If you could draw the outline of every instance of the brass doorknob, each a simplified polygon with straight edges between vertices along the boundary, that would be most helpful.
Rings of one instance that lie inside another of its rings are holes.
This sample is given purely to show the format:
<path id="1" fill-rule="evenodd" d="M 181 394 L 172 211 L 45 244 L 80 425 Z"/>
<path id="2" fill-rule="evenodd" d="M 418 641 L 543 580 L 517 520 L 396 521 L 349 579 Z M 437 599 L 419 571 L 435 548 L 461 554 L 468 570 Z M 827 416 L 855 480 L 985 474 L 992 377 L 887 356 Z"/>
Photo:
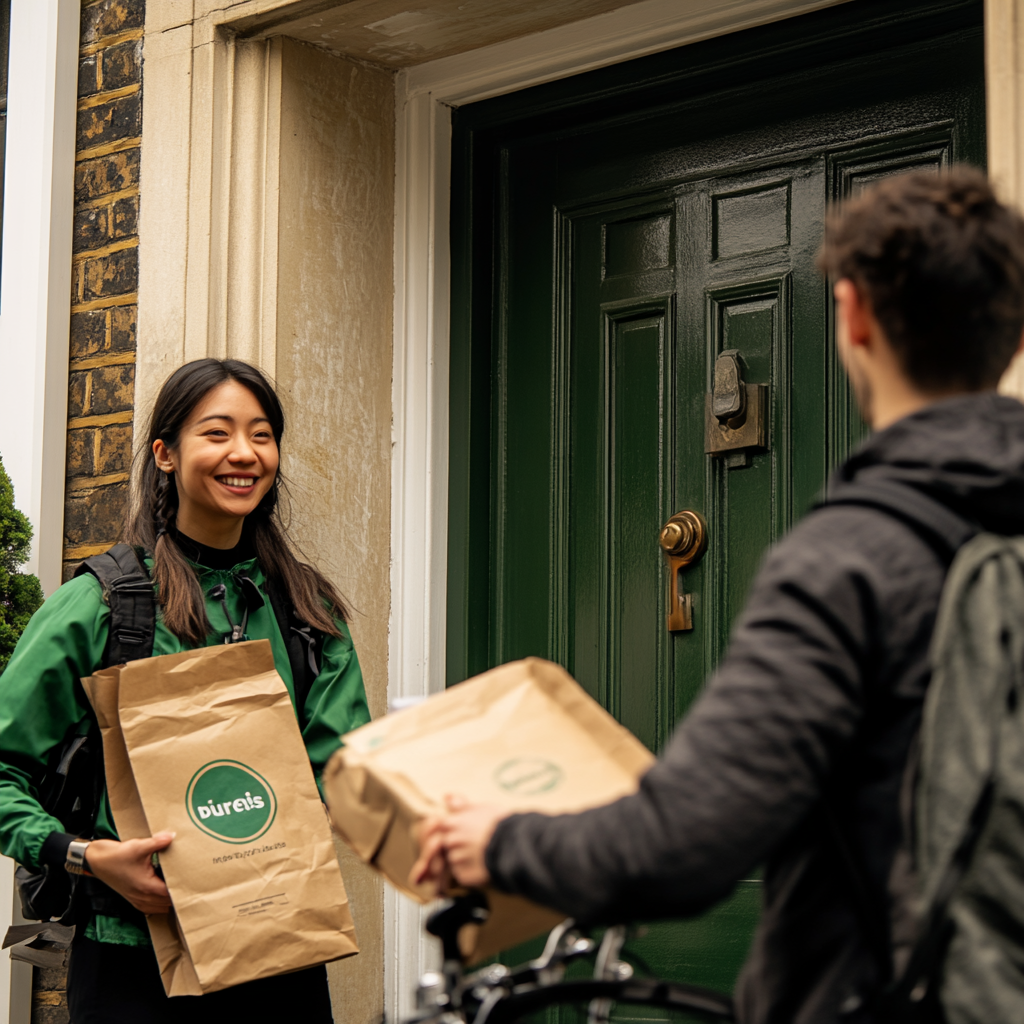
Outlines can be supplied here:
<path id="1" fill-rule="evenodd" d="M 673 515 L 663 526 L 659 535 L 659 543 L 668 564 L 669 571 L 666 628 L 671 632 L 687 631 L 693 629 L 693 608 L 692 595 L 681 591 L 680 584 L 680 572 L 698 561 L 707 548 L 707 530 L 705 521 L 699 513 L 691 510 L 684 510 Z"/>
<path id="2" fill-rule="evenodd" d="M 675 514 L 665 523 L 660 532 L 659 543 L 665 554 L 688 564 L 701 556 L 707 545 L 707 533 L 705 521 L 699 513 L 689 510 L 685 510 Z"/>

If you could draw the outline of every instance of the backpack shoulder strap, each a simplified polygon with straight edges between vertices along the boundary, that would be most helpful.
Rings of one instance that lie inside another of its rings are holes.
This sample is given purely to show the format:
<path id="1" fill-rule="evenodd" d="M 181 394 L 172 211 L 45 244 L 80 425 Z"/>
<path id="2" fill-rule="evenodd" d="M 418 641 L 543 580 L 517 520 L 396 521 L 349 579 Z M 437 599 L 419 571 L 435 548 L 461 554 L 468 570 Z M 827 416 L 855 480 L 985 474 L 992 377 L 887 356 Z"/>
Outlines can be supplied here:
<path id="1" fill-rule="evenodd" d="M 862 867 L 855 856 L 831 807 L 825 807 L 827 828 L 841 856 L 844 871 L 853 884 L 857 907 L 868 942 L 873 949 L 889 982 L 872 1002 L 874 1010 L 881 1021 L 903 1021 L 912 1019 L 912 1012 L 928 990 L 928 984 L 941 960 L 950 935 L 947 918 L 949 903 L 967 869 L 991 805 L 992 787 L 990 782 L 983 788 L 930 906 L 924 909 L 918 937 L 911 948 L 909 958 L 900 975 L 893 979 L 890 938 L 875 920 L 864 897 L 867 887 Z M 910 485 L 888 480 L 876 480 L 864 483 L 844 485 L 819 505 L 853 505 L 876 508 L 903 521 L 934 549 L 947 568 L 965 544 L 982 531 L 980 525 L 955 512 L 939 500 Z"/>
<path id="2" fill-rule="evenodd" d="M 962 546 L 980 531 L 979 525 L 955 512 L 939 500 L 912 486 L 895 481 L 881 480 L 844 485 L 828 496 L 818 507 L 841 505 L 854 505 L 879 509 L 906 523 L 934 549 L 939 557 L 948 565 Z"/>
<path id="3" fill-rule="evenodd" d="M 126 544 L 119 543 L 106 552 L 86 559 L 76 570 L 75 576 L 90 573 L 100 582 L 106 600 L 111 610 L 110 630 L 104 659 L 106 667 L 152 656 L 155 628 L 155 596 L 152 582 L 137 551 Z"/>
<path id="4" fill-rule="evenodd" d="M 301 712 L 314 681 L 319 674 L 320 666 L 319 657 L 323 647 L 324 635 L 300 619 L 287 596 L 277 584 L 268 579 L 266 588 L 288 655 L 292 676 L 296 707 Z"/>

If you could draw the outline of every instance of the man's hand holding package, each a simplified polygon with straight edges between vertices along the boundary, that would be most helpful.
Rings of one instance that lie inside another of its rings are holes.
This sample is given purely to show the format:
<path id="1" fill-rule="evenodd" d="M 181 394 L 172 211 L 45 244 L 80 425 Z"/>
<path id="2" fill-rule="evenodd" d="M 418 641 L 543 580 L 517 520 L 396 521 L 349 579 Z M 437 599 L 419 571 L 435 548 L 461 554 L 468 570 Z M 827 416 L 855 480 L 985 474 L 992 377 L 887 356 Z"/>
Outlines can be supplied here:
<path id="1" fill-rule="evenodd" d="M 427 883 L 433 886 L 437 895 L 443 894 L 449 887 L 452 879 L 462 887 L 479 888 L 485 886 L 490 879 L 485 860 L 486 849 L 499 821 L 508 816 L 509 812 L 503 808 L 486 805 L 470 805 L 463 796 L 448 795 L 446 799 L 449 814 L 424 821 L 420 834 L 420 855 L 411 872 L 411 880 L 414 885 Z"/>
<path id="2" fill-rule="evenodd" d="M 161 914 L 170 911 L 171 902 L 166 884 L 157 876 L 152 863 L 152 855 L 168 847 L 175 836 L 172 832 L 161 832 L 148 839 L 114 840 L 95 840 L 89 843 L 87 857 L 89 872 L 126 898 L 136 909 L 145 914 Z"/>

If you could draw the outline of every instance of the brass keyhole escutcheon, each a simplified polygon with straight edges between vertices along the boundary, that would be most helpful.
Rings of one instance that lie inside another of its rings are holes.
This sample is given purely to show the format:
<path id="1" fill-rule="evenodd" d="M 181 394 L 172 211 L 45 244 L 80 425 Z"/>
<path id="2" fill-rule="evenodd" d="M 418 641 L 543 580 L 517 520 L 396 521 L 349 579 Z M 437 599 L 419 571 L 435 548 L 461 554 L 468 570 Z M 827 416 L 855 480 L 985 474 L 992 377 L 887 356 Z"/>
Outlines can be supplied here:
<path id="1" fill-rule="evenodd" d="M 699 513 L 691 510 L 683 510 L 673 515 L 663 526 L 659 535 L 659 542 L 669 567 L 667 614 L 666 628 L 671 632 L 687 631 L 693 629 L 692 610 L 692 595 L 680 590 L 680 572 L 700 560 L 707 546 L 707 530 L 705 521 Z"/>
<path id="2" fill-rule="evenodd" d="M 659 537 L 659 543 L 667 557 L 678 558 L 688 565 L 703 554 L 707 545 L 707 533 L 705 520 L 698 512 L 685 510 L 674 514 L 662 527 Z"/>

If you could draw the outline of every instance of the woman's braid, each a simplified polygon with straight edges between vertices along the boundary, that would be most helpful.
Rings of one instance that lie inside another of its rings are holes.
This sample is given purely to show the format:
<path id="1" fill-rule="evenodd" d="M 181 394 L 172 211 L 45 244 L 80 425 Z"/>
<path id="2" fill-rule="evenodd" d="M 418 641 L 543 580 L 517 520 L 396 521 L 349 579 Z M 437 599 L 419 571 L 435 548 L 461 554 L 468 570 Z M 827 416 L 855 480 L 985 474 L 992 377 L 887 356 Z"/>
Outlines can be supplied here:
<path id="1" fill-rule="evenodd" d="M 173 527 L 177 512 L 176 489 L 174 483 L 173 475 L 158 470 L 155 482 L 155 496 L 153 504 L 154 528 L 154 535 L 156 542 Z"/>

